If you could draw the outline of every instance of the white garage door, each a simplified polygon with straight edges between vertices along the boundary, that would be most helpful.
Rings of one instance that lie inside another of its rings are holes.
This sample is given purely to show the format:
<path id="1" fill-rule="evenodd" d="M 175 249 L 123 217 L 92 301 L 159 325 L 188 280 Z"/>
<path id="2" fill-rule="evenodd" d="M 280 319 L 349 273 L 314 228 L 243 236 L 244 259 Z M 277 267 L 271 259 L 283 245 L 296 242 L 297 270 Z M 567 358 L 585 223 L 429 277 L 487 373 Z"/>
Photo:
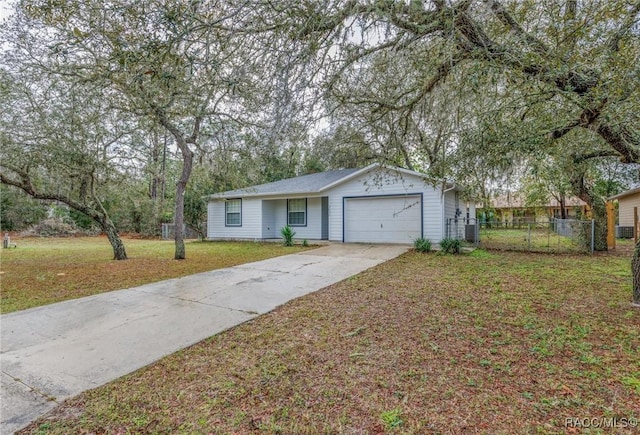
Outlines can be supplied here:
<path id="1" fill-rule="evenodd" d="M 421 237 L 421 223 L 422 211 L 421 196 L 394 196 L 386 197 L 354 198 L 345 200 L 345 242 L 388 243 L 411 243 L 417 238 Z"/>

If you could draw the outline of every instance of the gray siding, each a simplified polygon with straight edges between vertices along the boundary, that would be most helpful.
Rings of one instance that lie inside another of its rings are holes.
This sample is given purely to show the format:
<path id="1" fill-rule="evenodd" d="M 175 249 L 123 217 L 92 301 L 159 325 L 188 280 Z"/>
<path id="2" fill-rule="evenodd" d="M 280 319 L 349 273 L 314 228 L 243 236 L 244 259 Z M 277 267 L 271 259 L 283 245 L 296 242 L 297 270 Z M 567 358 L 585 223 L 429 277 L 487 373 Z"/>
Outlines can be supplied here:
<path id="1" fill-rule="evenodd" d="M 296 232 L 295 239 L 321 239 L 321 197 L 315 197 L 313 198 L 307 198 L 307 226 L 303 227 L 294 227 L 294 231 Z"/>
<path id="2" fill-rule="evenodd" d="M 456 235 L 460 230 L 460 225 L 462 225 L 462 221 L 455 222 L 451 220 L 455 218 L 455 214 L 457 206 L 456 201 L 456 191 L 449 191 L 444 193 L 443 198 L 443 208 L 444 212 L 443 221 L 443 234 L 442 238 L 447 237 L 456 237 Z M 464 215 L 460 215 L 461 218 L 465 217 Z M 459 207 L 459 200 L 458 205 Z"/>
<path id="3" fill-rule="evenodd" d="M 343 241 L 343 202 L 345 197 L 359 197 L 418 194 L 422 195 L 423 236 L 435 242 L 441 241 L 445 234 L 445 219 L 455 215 L 455 192 L 448 192 L 443 195 L 441 186 L 434 187 L 425 183 L 421 177 L 410 174 L 398 174 L 388 170 L 376 168 L 368 172 L 320 193 L 319 196 L 307 198 L 307 227 L 294 227 L 297 239 L 321 239 L 323 235 L 322 230 L 322 196 L 328 197 L 328 238 L 333 241 Z M 258 239 L 279 238 L 281 228 L 287 224 L 287 203 L 285 198 L 264 199 L 260 198 L 242 198 L 242 227 L 225 227 L 225 200 L 211 200 L 208 205 L 208 224 L 207 235 L 209 239 Z"/>
<path id="4" fill-rule="evenodd" d="M 447 220 L 455 217 L 456 205 L 456 191 L 449 191 L 444 193 L 444 219 L 446 224 Z M 464 217 L 463 215 L 459 217 Z"/>
<path id="5" fill-rule="evenodd" d="M 470 215 L 469 216 L 471 220 L 475 220 L 476 218 L 476 206 L 474 202 L 472 201 L 470 201 L 469 211 Z"/>
<path id="6" fill-rule="evenodd" d="M 321 239 L 321 197 L 312 197 L 307 199 L 307 226 L 296 226 L 292 227 L 296 234 L 295 239 Z M 272 217 L 271 219 L 275 227 L 275 237 L 280 238 L 280 231 L 287 223 L 287 199 L 279 199 L 277 200 L 264 200 L 273 204 L 273 208 L 271 209 Z M 265 220 L 269 218 L 264 215 Z"/>
<path id="7" fill-rule="evenodd" d="M 343 241 L 343 197 L 391 195 L 398 195 L 423 193 L 423 225 L 424 237 L 437 241 L 441 240 L 443 232 L 440 191 L 427 184 L 419 177 L 406 174 L 397 175 L 387 172 L 380 175 L 382 171 L 373 171 L 358 177 L 333 188 L 324 194 L 329 197 L 329 239 L 335 241 Z"/>
<path id="8" fill-rule="evenodd" d="M 242 226 L 236 227 L 229 227 L 225 226 L 225 200 L 208 202 L 208 215 L 207 238 L 212 239 L 258 239 L 262 238 L 262 199 L 248 199 L 244 198 L 242 201 Z"/>

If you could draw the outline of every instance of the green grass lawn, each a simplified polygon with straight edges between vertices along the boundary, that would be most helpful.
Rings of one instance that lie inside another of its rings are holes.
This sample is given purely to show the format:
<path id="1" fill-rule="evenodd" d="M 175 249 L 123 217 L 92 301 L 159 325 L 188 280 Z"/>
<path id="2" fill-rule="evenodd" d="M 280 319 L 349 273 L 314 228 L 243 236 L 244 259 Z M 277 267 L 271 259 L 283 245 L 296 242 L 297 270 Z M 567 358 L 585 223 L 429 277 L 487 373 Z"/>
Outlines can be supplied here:
<path id="1" fill-rule="evenodd" d="M 173 260 L 174 241 L 124 239 L 129 259 L 125 261 L 114 261 L 111 246 L 105 237 L 83 237 L 79 238 L 32 238 L 14 239 L 19 248 L 0 250 L 0 273 L 1 299 L 0 312 L 6 313 L 60 301 L 187 275 L 264 259 L 300 251 L 300 246 L 286 248 L 276 243 L 230 242 L 203 242 L 191 241 L 186 243 L 187 259 L 182 261 Z"/>
<path id="2" fill-rule="evenodd" d="M 548 228 L 532 228 L 530 231 L 526 228 L 501 229 L 485 228 L 480 229 L 480 245 L 485 249 L 512 250 L 538 252 L 565 253 L 577 253 L 590 251 L 590 246 L 584 241 L 559 235 Z"/>
<path id="3" fill-rule="evenodd" d="M 631 287 L 629 257 L 605 255 L 586 256 L 477 251 L 459 256 L 410 253 L 307 296 L 161 360 L 120 379 L 69 400 L 50 415 L 33 423 L 24 433 L 364 433 L 582 433 L 584 429 L 567 427 L 567 421 L 619 421 L 616 433 L 637 433 L 637 428 L 623 425 L 640 417 L 640 311 L 630 307 Z M 604 427 L 590 433 L 612 432 Z"/>

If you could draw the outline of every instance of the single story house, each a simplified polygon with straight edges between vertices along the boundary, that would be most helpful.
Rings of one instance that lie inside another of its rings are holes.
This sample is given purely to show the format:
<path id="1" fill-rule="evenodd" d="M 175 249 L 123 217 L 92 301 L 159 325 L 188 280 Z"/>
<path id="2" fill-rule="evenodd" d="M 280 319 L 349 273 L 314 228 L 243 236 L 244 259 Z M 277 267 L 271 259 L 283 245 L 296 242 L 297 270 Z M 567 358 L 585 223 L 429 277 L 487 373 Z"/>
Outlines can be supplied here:
<path id="1" fill-rule="evenodd" d="M 416 238 L 425 237 L 437 243 L 445 237 L 447 219 L 455 219 L 456 223 L 462 215 L 459 187 L 444 183 L 433 183 L 420 173 L 400 168 L 383 166 L 376 163 L 361 169 L 343 169 L 311 174 L 255 186 L 214 194 L 208 197 L 207 237 L 211 240 L 238 239 L 263 240 L 280 239 L 280 230 L 287 225 L 293 227 L 296 239 L 323 240 L 346 242 L 411 244 Z M 466 217 L 475 218 L 475 207 L 472 203 L 464 212 Z"/>
<path id="2" fill-rule="evenodd" d="M 634 188 L 608 198 L 609 201 L 618 201 L 618 224 L 616 228 L 616 237 L 621 238 L 630 238 L 634 237 L 634 208 L 637 208 L 639 215 L 640 213 L 640 185 Z"/>

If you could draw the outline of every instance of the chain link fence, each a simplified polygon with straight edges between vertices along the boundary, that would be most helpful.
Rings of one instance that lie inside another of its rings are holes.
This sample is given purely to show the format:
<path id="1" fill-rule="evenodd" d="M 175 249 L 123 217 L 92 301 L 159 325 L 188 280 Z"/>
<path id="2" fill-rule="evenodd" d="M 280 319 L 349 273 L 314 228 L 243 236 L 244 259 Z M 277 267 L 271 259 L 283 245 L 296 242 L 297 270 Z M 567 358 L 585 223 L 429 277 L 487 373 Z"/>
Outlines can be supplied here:
<path id="1" fill-rule="evenodd" d="M 175 238 L 175 223 L 162 223 L 162 240 L 170 240 Z M 183 233 L 185 239 L 197 239 L 200 237 L 197 231 L 185 224 L 183 224 Z M 206 234 L 206 223 L 203 223 L 202 226 L 201 231 L 203 231 L 203 234 Z"/>
<path id="2" fill-rule="evenodd" d="M 519 220 L 507 222 L 491 221 L 482 221 L 474 219 L 448 219 L 446 231 L 447 237 L 459 239 L 484 249 L 561 253 L 593 253 L 594 247 L 594 220 L 554 219 L 540 222 Z"/>

